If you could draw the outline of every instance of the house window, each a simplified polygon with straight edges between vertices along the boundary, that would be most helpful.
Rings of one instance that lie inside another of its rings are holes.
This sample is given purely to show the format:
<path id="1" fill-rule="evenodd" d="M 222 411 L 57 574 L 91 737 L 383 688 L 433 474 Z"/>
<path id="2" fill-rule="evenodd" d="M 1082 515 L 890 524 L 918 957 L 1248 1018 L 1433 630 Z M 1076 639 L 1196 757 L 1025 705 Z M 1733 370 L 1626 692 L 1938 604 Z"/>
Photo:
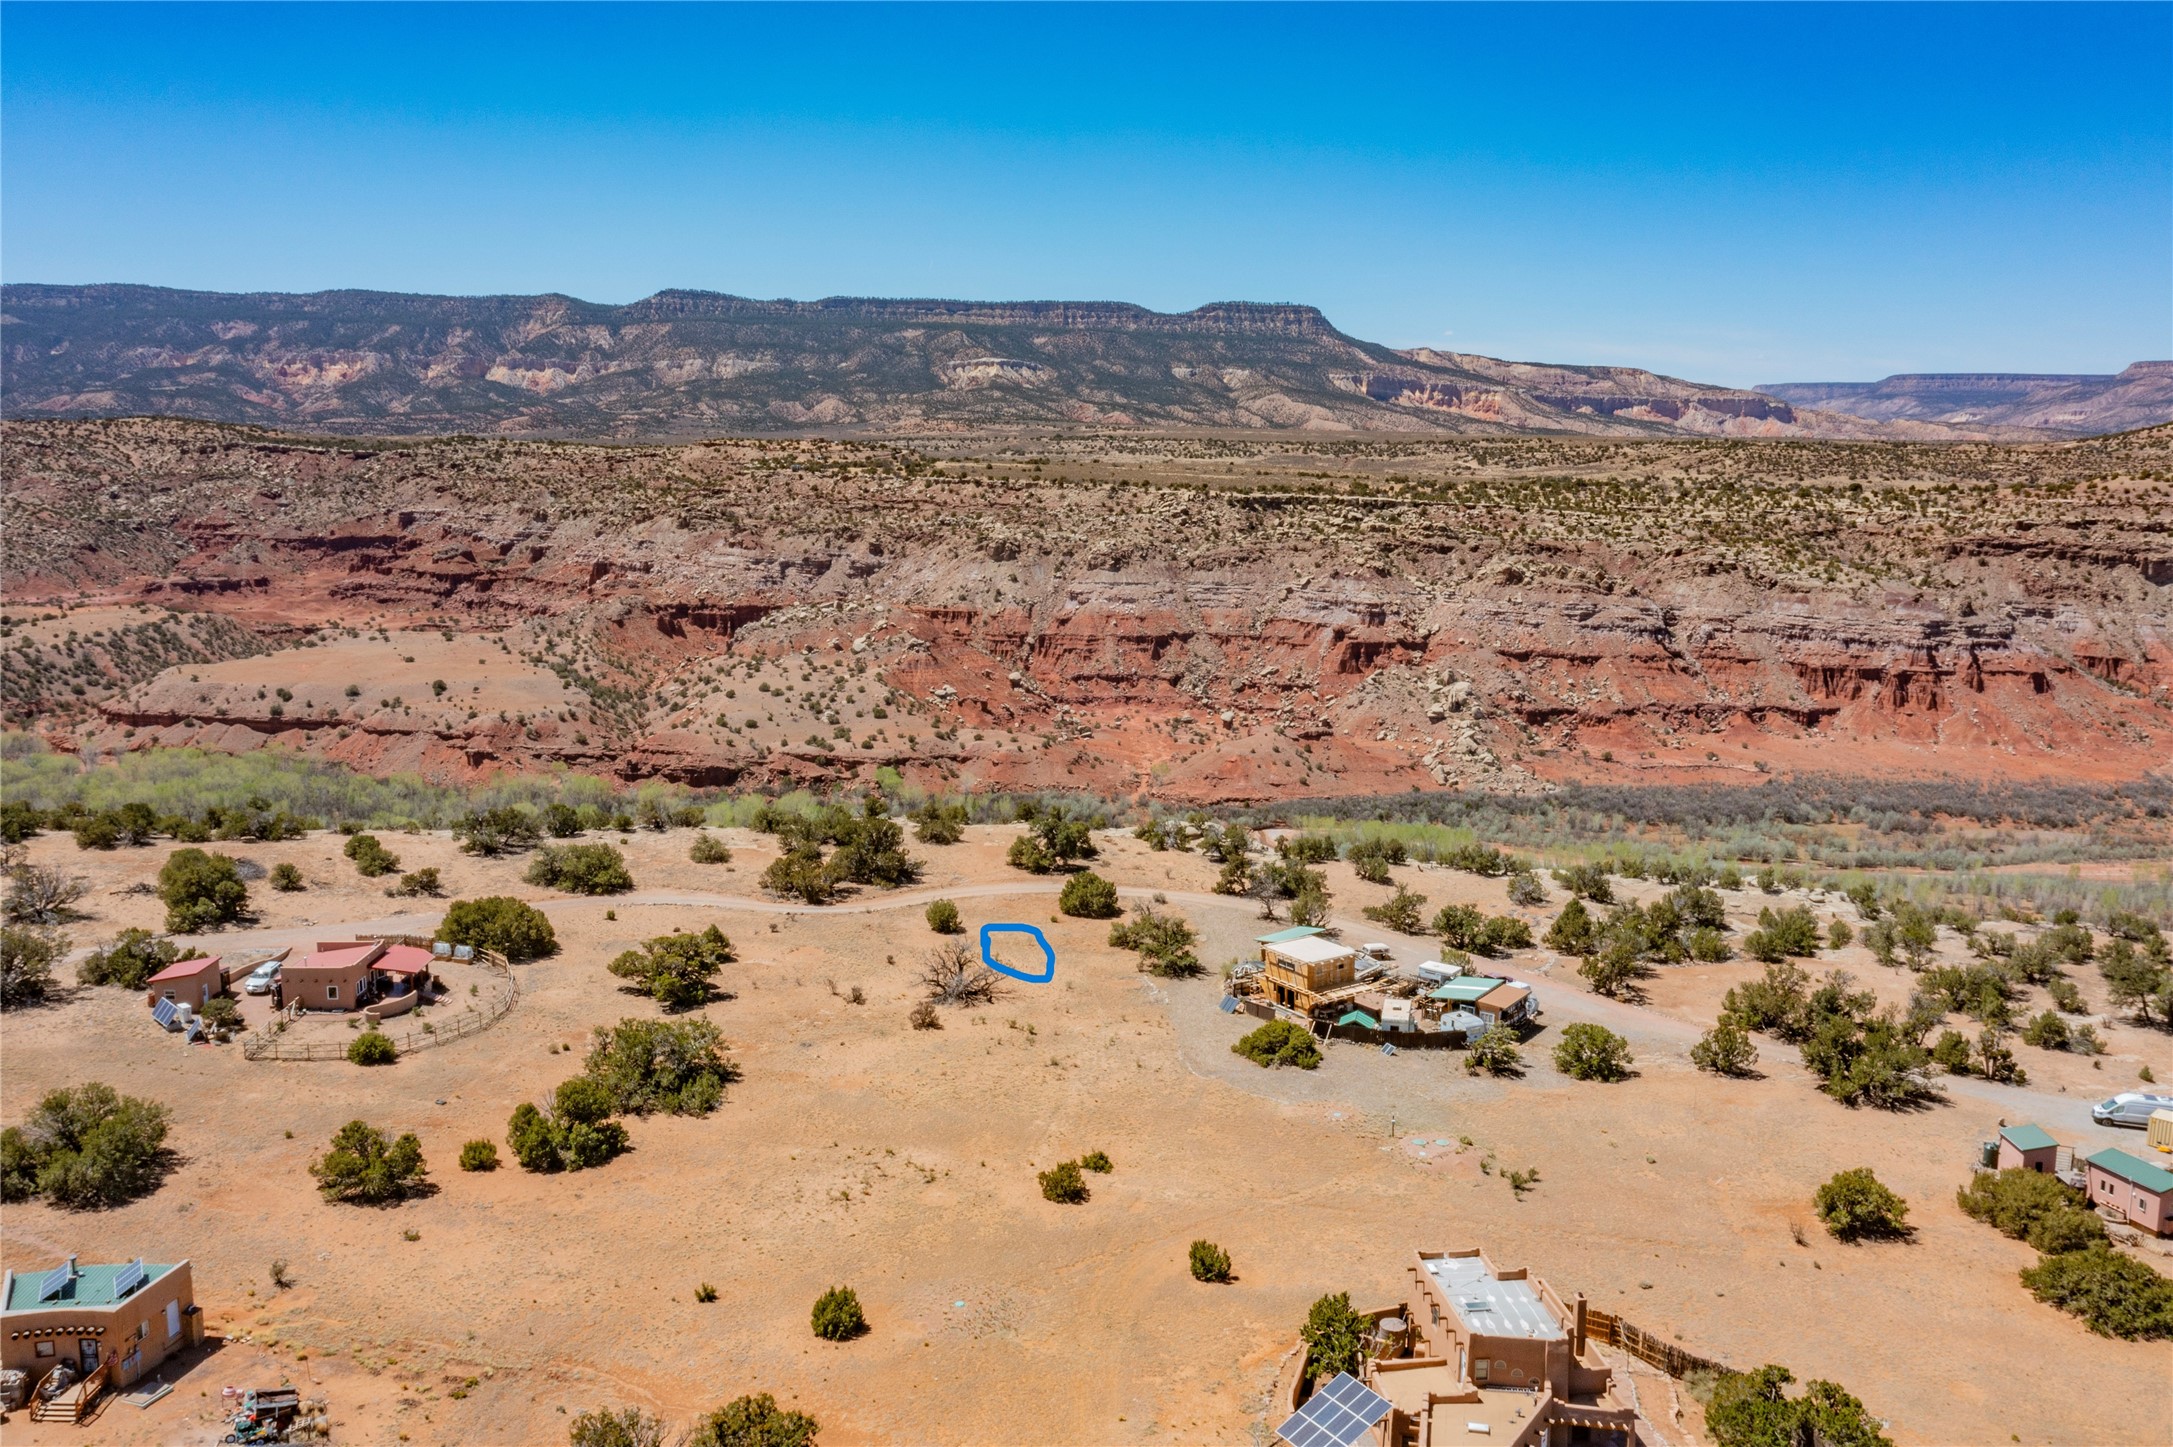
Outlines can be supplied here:
<path id="1" fill-rule="evenodd" d="M 50 1340 L 41 1340 L 35 1343 L 35 1356 L 39 1358 L 50 1358 L 56 1354 L 56 1343 Z"/>
<path id="2" fill-rule="evenodd" d="M 339 997 L 339 987 L 336 985 L 328 985 L 326 988 L 326 997 L 328 1001 L 336 1001 Z"/>

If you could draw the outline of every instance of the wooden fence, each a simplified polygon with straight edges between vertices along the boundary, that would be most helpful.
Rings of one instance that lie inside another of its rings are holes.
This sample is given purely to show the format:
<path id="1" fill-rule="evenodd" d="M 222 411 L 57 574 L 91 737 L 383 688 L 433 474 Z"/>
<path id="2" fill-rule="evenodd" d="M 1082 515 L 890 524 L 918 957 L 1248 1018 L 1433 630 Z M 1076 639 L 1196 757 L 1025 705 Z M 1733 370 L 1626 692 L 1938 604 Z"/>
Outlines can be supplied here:
<path id="1" fill-rule="evenodd" d="M 1654 1335 L 1618 1316 L 1588 1307 L 1586 1313 L 1586 1330 L 1589 1338 L 1625 1350 L 1633 1356 L 1678 1378 L 1695 1371 L 1726 1373 L 1732 1370 L 1725 1364 L 1698 1356 L 1667 1340 Z"/>
<path id="2" fill-rule="evenodd" d="M 477 1034 L 498 1022 L 517 1004 L 520 992 L 518 980 L 506 958 L 496 952 L 478 948 L 471 963 L 491 971 L 502 980 L 504 989 L 487 1005 L 471 1005 L 449 1018 L 418 1019 L 401 1032 L 385 1031 L 402 1055 L 426 1049 Z M 287 1041 L 281 1028 L 284 1022 L 276 1022 L 242 1040 L 243 1057 L 250 1060 L 304 1061 L 344 1059 L 352 1039 Z"/>

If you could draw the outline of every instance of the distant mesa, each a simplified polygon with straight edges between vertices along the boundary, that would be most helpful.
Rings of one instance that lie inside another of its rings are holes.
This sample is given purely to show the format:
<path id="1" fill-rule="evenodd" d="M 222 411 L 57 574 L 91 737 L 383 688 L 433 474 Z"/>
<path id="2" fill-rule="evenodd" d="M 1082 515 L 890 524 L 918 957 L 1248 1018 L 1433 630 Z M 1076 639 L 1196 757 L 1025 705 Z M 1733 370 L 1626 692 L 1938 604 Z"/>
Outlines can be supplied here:
<path id="1" fill-rule="evenodd" d="M 815 432 L 885 436 L 967 428 L 1358 432 L 1436 435 L 2027 440 L 2173 419 L 2173 379 L 2149 363 L 2114 378 L 1968 379 L 2007 387 L 1943 397 L 1921 387 L 1889 398 L 1865 392 L 1926 379 L 1753 390 L 1712 386 L 1631 368 L 1535 364 L 1426 349 L 1400 351 L 1346 335 L 1310 305 L 1221 302 L 1174 314 L 1118 302 L 831 298 L 803 302 L 674 289 L 619 307 L 559 295 L 458 297 L 359 291 L 228 294 L 125 285 L 0 287 L 0 410 L 10 417 L 170 416 L 330 434 L 385 436 L 452 434 L 657 441 L 728 434 Z"/>
<path id="2" fill-rule="evenodd" d="M 2139 361 L 2116 374 L 2040 374 L 2006 373 L 1898 374 L 1873 382 L 1763 384 L 1755 390 L 1793 404 L 1880 422 L 1915 421 L 1958 427 L 2028 428 L 2069 434 L 2098 435 L 2157 425 L 2173 419 L 2173 361 Z"/>

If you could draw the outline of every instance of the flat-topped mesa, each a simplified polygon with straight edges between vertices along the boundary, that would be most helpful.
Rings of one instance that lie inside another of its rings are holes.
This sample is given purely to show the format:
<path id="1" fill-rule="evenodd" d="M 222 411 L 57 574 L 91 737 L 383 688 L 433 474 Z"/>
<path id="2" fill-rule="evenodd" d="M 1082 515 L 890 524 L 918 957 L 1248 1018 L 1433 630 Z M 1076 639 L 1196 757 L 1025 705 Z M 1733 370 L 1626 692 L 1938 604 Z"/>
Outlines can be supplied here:
<path id="1" fill-rule="evenodd" d="M 822 321 L 1029 326 L 1058 329 L 1213 334 L 1271 334 L 1333 338 L 1341 336 L 1320 311 L 1312 306 L 1231 301 L 1210 303 L 1187 312 L 1165 313 L 1128 303 L 1100 301 L 1032 301 L 998 302 L 911 298 L 832 297 L 809 301 L 752 299 L 724 293 L 669 289 L 616 310 L 629 319 L 716 318 L 808 319 Z"/>

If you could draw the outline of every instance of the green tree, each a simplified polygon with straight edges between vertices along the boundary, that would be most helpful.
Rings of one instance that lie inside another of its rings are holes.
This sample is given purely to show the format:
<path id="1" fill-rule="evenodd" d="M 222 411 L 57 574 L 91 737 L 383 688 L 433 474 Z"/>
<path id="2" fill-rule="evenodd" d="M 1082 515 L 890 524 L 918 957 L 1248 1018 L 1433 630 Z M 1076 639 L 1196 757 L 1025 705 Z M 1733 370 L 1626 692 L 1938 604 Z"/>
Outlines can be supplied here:
<path id="1" fill-rule="evenodd" d="M 1878 1180 L 1869 1168 L 1856 1168 L 1839 1172 L 1818 1188 L 1813 1200 L 1816 1212 L 1831 1234 L 1840 1240 L 1849 1241 L 1871 1238 L 1895 1238 L 1906 1234 L 1907 1203 Z"/>
<path id="2" fill-rule="evenodd" d="M 2043 1257 L 2037 1266 L 2021 1271 L 2021 1280 L 2037 1299 L 2077 1317 L 2095 1334 L 2131 1340 L 2173 1337 L 2173 1281 L 2102 1241 L 2086 1249 Z"/>
<path id="3" fill-rule="evenodd" d="M 1030 833 L 1015 838 L 1007 851 L 1007 862 L 1010 866 L 1035 874 L 1047 874 L 1056 867 L 1056 860 L 1037 836 Z"/>
<path id="4" fill-rule="evenodd" d="M 959 910 L 955 903 L 947 899 L 930 901 L 923 914 L 930 929 L 939 934 L 963 934 L 964 928 Z"/>
<path id="5" fill-rule="evenodd" d="M 143 928 L 125 929 L 108 945 L 90 952 L 76 967 L 79 982 L 91 985 L 110 985 L 132 991 L 143 990 L 150 977 L 184 957 L 182 950 L 170 940 L 158 937 Z"/>
<path id="6" fill-rule="evenodd" d="M 1192 927 L 1182 916 L 1158 914 L 1150 905 L 1141 905 L 1132 919 L 1111 925 L 1108 942 L 1112 947 L 1134 951 L 1140 956 L 1139 969 L 1163 978 L 1186 978 L 1200 973 L 1202 968 L 1194 949 L 1196 937 Z"/>
<path id="7" fill-rule="evenodd" d="M 651 938 L 635 949 L 622 952 L 607 967 L 612 975 L 631 981 L 636 989 L 654 998 L 667 1011 L 681 1011 L 700 1007 L 710 999 L 723 966 L 735 962 L 736 954 L 730 941 L 714 924 L 697 933 L 679 933 Z"/>
<path id="8" fill-rule="evenodd" d="M 1365 917 L 1399 933 L 1410 935 L 1425 933 L 1422 910 L 1426 902 L 1425 897 L 1400 884 L 1391 898 L 1380 904 L 1365 907 L 1362 912 Z"/>
<path id="9" fill-rule="evenodd" d="M 493 950 L 514 963 L 554 955 L 558 947 L 549 918 L 532 906 L 508 896 L 489 896 L 472 900 L 456 901 L 449 907 L 434 937 L 439 941 Z"/>
<path id="10" fill-rule="evenodd" d="M 374 834 L 358 833 L 347 840 L 342 851 L 363 877 L 373 878 L 397 871 L 400 867 L 399 859 L 384 848 L 380 840 Z"/>
<path id="11" fill-rule="evenodd" d="M 1793 1043 L 1802 1040 L 1808 1029 L 1808 975 L 1792 962 L 1769 963 L 1760 979 L 1731 987 L 1724 997 L 1723 1012 L 1752 1031 Z"/>
<path id="12" fill-rule="evenodd" d="M 867 1330 L 865 1317 L 855 1291 L 849 1287 L 831 1287 L 816 1300 L 811 1315 L 811 1323 L 815 1336 L 834 1342 L 849 1340 Z"/>
<path id="13" fill-rule="evenodd" d="M 1478 949 L 1484 933 L 1485 917 L 1477 908 L 1464 904 L 1448 904 L 1437 911 L 1432 922 L 1433 931 L 1450 948 L 1469 952 Z M 1569 907 L 1582 909 L 1574 899 Z"/>
<path id="14" fill-rule="evenodd" d="M 1816 918 L 1807 906 L 1799 905 L 1777 911 L 1769 907 L 1760 910 L 1759 926 L 1744 938 L 1744 949 L 1752 958 L 1769 963 L 1776 963 L 1792 957 L 1808 957 L 1816 955 L 1821 946 L 1821 935 Z"/>
<path id="15" fill-rule="evenodd" d="M 1545 934 L 1544 943 L 1551 949 L 1563 954 L 1583 955 L 1590 949 L 1594 931 L 1593 921 L 1583 900 L 1573 896 L 1564 906 Z"/>
<path id="16" fill-rule="evenodd" d="M 1861 1402 L 1834 1382 L 1812 1380 L 1801 1398 L 1787 1397 L 1785 1387 L 1795 1379 L 1785 1368 L 1769 1365 L 1749 1373 L 1724 1373 L 1716 1384 L 1706 1415 L 1707 1430 L 1718 1447 L 1891 1447 L 1891 1443 Z"/>
<path id="17" fill-rule="evenodd" d="M 1612 889 L 1606 871 L 1597 864 L 1584 863 L 1553 871 L 1556 882 L 1577 897 L 1599 904 L 1613 903 Z"/>
<path id="18" fill-rule="evenodd" d="M 1521 1073 L 1522 1065 L 1516 1032 L 1508 1026 L 1497 1024 L 1488 1028 L 1468 1045 L 1464 1062 L 1467 1073 L 1477 1074 L 1482 1072 L 1500 1076 L 1511 1076 Z"/>
<path id="19" fill-rule="evenodd" d="M 1232 1051 L 1263 1067 L 1293 1067 L 1308 1070 L 1316 1069 L 1323 1059 L 1320 1050 L 1311 1035 L 1293 1022 L 1278 1019 L 1265 1022 L 1232 1045 Z"/>
<path id="20" fill-rule="evenodd" d="M 1120 911 L 1116 888 L 1112 883 L 1089 870 L 1073 875 L 1065 883 L 1059 897 L 1059 909 L 1064 915 L 1092 919 L 1116 918 Z"/>
<path id="21" fill-rule="evenodd" d="M 584 1074 L 602 1088 L 611 1110 L 627 1114 L 707 1115 L 723 1101 L 726 1087 L 737 1074 L 726 1053 L 722 1033 L 712 1021 L 702 1018 L 674 1021 L 627 1018 L 609 1030 L 597 1026 L 584 1065 Z"/>
<path id="22" fill-rule="evenodd" d="M 542 836 L 542 829 L 535 817 L 526 810 L 516 806 L 501 806 L 472 812 L 453 826 L 453 832 L 464 852 L 489 857 L 536 847 Z"/>
<path id="23" fill-rule="evenodd" d="M 69 1210 L 120 1206 L 156 1190 L 172 1162 L 165 1145 L 171 1115 L 162 1104 L 120 1094 L 101 1082 L 49 1091 L 26 1116 L 21 1127 L 10 1127 L 0 1139 L 0 1179 L 7 1200 L 20 1200 L 35 1194 Z"/>
<path id="24" fill-rule="evenodd" d="M 1615 1082 L 1628 1078 L 1633 1060 L 1626 1039 L 1598 1025 L 1581 1022 L 1566 1026 L 1554 1053 L 1555 1064 L 1562 1073 L 1581 1080 Z"/>
<path id="25" fill-rule="evenodd" d="M 1232 1262 L 1228 1252 L 1209 1240 L 1199 1239 L 1192 1242 L 1189 1251 L 1189 1268 L 1194 1279 L 1208 1283 L 1227 1283 L 1232 1277 Z"/>
<path id="26" fill-rule="evenodd" d="M 418 1138 L 411 1132 L 393 1138 L 359 1119 L 342 1127 L 333 1138 L 330 1150 L 323 1158 L 312 1162 L 309 1168 L 325 1200 L 377 1205 L 423 1193 L 430 1188 Z"/>
<path id="27" fill-rule="evenodd" d="M 1299 1335 L 1308 1350 L 1304 1376 L 1309 1387 L 1343 1372 L 1355 1373 L 1363 1359 L 1365 1344 L 1374 1323 L 1353 1309 L 1347 1291 L 1317 1298 Z"/>
<path id="28" fill-rule="evenodd" d="M 53 967 L 67 949 L 67 938 L 47 930 L 9 924 L 0 926 L 0 1010 L 12 1010 L 43 1001 L 50 992 Z"/>
<path id="29" fill-rule="evenodd" d="M 820 1427 L 815 1417 L 779 1407 L 769 1393 L 740 1396 L 699 1422 L 682 1447 L 813 1447 Z"/>
<path id="30" fill-rule="evenodd" d="M 962 840 L 968 817 L 966 804 L 956 802 L 948 803 L 930 800 L 909 815 L 914 825 L 916 838 L 924 843 L 939 845 L 956 844 Z"/>
<path id="31" fill-rule="evenodd" d="M 2013 1166 L 2001 1171 L 1977 1171 L 1968 1184 L 1957 1191 L 1957 1204 L 1968 1215 L 1991 1226 L 2013 1239 L 2030 1240 L 2044 1221 L 2068 1212 L 2087 1212 L 2088 1200 L 2084 1192 L 2065 1184 L 2052 1174 Z"/>
<path id="32" fill-rule="evenodd" d="M 767 892 L 786 898 L 796 898 L 810 905 L 827 904 L 835 895 L 836 881 L 825 865 L 819 846 L 808 843 L 790 844 L 765 870 L 761 883 Z"/>
<path id="33" fill-rule="evenodd" d="M 1758 1060 L 1756 1047 L 1740 1024 L 1731 1017 L 1723 1015 L 1703 1037 L 1691 1047 L 1690 1058 L 1695 1068 L 1719 1075 L 1738 1077 L 1748 1075 Z"/>
<path id="34" fill-rule="evenodd" d="M 158 879 L 158 894 L 167 907 L 166 928 L 170 933 L 195 933 L 241 919 L 248 907 L 248 893 L 236 860 L 223 854 L 214 854 L 192 847 L 177 849 L 162 866 Z"/>
<path id="35" fill-rule="evenodd" d="M 600 895 L 624 892 L 633 888 L 633 881 L 626 869 L 623 856 L 614 846 L 600 844 L 545 845 L 538 851 L 524 877 L 527 883 L 579 894 Z"/>
<path id="36" fill-rule="evenodd" d="M 731 862 L 733 852 L 723 840 L 705 831 L 698 834 L 690 846 L 689 857 L 692 862 L 707 864 L 722 864 Z"/>

